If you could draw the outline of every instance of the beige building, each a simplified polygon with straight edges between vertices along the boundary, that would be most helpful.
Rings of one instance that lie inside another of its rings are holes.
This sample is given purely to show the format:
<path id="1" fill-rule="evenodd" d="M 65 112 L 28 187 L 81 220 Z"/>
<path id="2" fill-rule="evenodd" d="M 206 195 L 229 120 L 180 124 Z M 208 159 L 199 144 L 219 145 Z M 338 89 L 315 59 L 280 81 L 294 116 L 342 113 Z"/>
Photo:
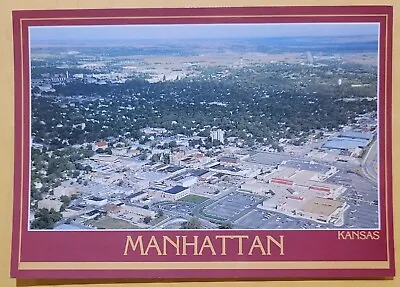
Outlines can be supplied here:
<path id="1" fill-rule="evenodd" d="M 38 204 L 38 209 L 42 209 L 44 208 L 49 210 L 53 208 L 56 211 L 60 211 L 60 209 L 63 204 L 62 202 L 55 198 L 47 198 L 49 199 L 44 199 L 39 201 Z"/>
<path id="2" fill-rule="evenodd" d="M 320 221 L 324 222 L 328 222 L 332 221 L 335 222 L 339 217 L 339 213 L 343 210 L 345 206 L 345 202 L 337 200 L 330 199 L 318 197 L 308 200 L 302 207 L 299 211 L 298 214 L 311 219 Z"/>
<path id="3" fill-rule="evenodd" d="M 264 182 L 251 179 L 242 184 L 240 187 L 242 190 L 258 194 L 263 195 L 269 190 L 268 186 L 269 185 Z"/>
<path id="4" fill-rule="evenodd" d="M 53 192 L 54 196 L 58 198 L 62 196 L 69 196 L 69 197 L 77 193 L 77 189 L 73 187 L 67 186 L 59 186 L 55 188 L 54 188 Z"/>

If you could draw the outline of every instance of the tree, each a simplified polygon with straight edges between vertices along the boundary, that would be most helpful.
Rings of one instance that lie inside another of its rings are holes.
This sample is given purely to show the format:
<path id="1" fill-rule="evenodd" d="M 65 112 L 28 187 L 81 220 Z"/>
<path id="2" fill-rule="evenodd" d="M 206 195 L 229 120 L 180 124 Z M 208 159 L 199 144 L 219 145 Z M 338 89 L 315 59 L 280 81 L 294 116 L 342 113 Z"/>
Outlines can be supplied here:
<path id="1" fill-rule="evenodd" d="M 181 224 L 181 228 L 184 229 L 200 229 L 201 227 L 201 223 L 199 219 L 195 217 L 192 217 L 190 220 Z"/>
<path id="2" fill-rule="evenodd" d="M 60 201 L 64 204 L 68 206 L 70 204 L 71 200 L 71 199 L 70 197 L 66 195 L 62 195 L 60 198 Z"/>
<path id="3" fill-rule="evenodd" d="M 164 216 L 164 214 L 163 210 L 159 209 L 157 212 L 157 215 L 155 216 L 160 217 Z"/>
<path id="4" fill-rule="evenodd" d="M 166 153 L 164 153 L 163 156 L 163 163 L 166 164 L 170 164 L 171 162 L 170 155 Z"/>
<path id="5" fill-rule="evenodd" d="M 170 141 L 168 144 L 169 148 L 173 148 L 177 147 L 177 142 L 175 141 Z"/>
<path id="6" fill-rule="evenodd" d="M 161 155 L 159 154 L 153 154 L 151 157 L 151 161 L 154 162 L 159 162 L 161 158 Z"/>
<path id="7" fill-rule="evenodd" d="M 72 173 L 72 177 L 75 178 L 77 178 L 80 174 L 81 173 L 77 170 L 74 170 Z"/>
<path id="8" fill-rule="evenodd" d="M 147 159 L 147 152 L 145 149 L 143 152 L 142 150 L 141 156 L 140 154 L 139 159 L 143 161 Z"/>
<path id="9" fill-rule="evenodd" d="M 144 223 L 147 224 L 149 224 L 150 223 L 152 218 L 150 216 L 146 216 L 144 219 Z"/>
<path id="10" fill-rule="evenodd" d="M 84 168 L 84 169 L 87 173 L 92 171 L 92 167 L 90 165 L 86 165 Z"/>
<path id="11" fill-rule="evenodd" d="M 232 223 L 224 223 L 218 226 L 220 227 L 217 228 L 222 229 L 232 229 L 233 225 L 232 227 Z"/>
<path id="12" fill-rule="evenodd" d="M 62 217 L 61 213 L 54 210 L 53 208 L 49 210 L 45 208 L 42 208 L 36 212 L 34 216 L 36 218 L 32 221 L 31 225 L 31 229 L 51 229 L 53 228 L 55 223 L 59 221 Z"/>

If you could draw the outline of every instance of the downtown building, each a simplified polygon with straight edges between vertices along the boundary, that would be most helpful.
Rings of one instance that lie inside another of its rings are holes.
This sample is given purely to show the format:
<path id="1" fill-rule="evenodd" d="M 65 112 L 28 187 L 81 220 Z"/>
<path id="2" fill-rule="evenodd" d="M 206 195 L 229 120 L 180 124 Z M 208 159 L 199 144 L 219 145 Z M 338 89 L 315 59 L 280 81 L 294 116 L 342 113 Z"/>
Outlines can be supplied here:
<path id="1" fill-rule="evenodd" d="M 211 130 L 210 132 L 210 136 L 212 141 L 217 140 L 221 142 L 222 143 L 224 143 L 224 136 L 225 132 L 223 130 L 219 129 L 215 130 Z"/>

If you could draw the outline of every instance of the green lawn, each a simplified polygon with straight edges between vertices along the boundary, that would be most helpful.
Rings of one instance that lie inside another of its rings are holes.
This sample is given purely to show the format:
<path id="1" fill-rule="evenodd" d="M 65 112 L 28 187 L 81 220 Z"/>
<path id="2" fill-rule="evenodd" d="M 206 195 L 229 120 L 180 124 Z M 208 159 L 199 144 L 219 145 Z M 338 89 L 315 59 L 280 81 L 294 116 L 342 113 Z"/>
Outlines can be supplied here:
<path id="1" fill-rule="evenodd" d="M 159 223 L 167 217 L 165 216 L 160 216 L 162 217 L 157 217 L 153 219 L 150 223 L 150 225 L 154 226 L 155 225 Z"/>
<path id="2" fill-rule="evenodd" d="M 189 202 L 196 203 L 201 203 L 209 199 L 209 198 L 201 196 L 195 195 L 189 194 L 191 195 L 188 195 L 180 199 L 179 201 Z"/>

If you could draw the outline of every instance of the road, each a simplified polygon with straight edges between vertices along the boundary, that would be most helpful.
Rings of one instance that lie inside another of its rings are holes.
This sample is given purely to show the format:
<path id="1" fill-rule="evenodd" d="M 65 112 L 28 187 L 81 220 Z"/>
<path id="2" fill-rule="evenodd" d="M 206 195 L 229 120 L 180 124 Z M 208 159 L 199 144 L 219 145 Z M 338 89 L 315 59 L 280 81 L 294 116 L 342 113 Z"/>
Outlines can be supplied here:
<path id="1" fill-rule="evenodd" d="M 377 174 L 375 168 L 375 167 L 377 163 L 377 154 L 378 150 L 377 145 L 377 140 L 375 139 L 373 143 L 371 145 L 366 154 L 363 158 L 361 165 L 364 176 L 370 180 L 376 183 L 377 181 Z"/>

